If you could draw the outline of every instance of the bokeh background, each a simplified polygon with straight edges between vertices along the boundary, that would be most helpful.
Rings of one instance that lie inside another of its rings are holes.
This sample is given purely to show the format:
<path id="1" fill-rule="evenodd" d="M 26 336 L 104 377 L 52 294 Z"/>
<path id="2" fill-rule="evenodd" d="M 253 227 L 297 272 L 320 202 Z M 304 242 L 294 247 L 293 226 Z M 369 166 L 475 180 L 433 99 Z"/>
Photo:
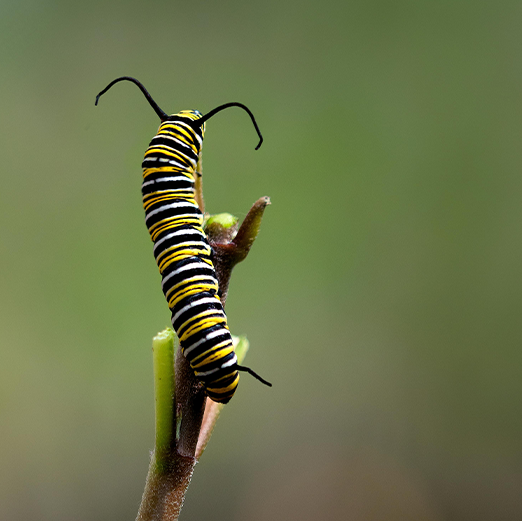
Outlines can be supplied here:
<path id="1" fill-rule="evenodd" d="M 271 390 L 244 375 L 238 394 L 225 410 L 189 489 L 182 520 L 518 520 L 522 518 L 522 238 L 522 3 L 515 1 L 291 1 L 239 2 L 4 0 L 0 7 L 0 148 L 1 152 L 0 227 L 0 520 L 133 520 L 141 498 L 153 439 L 152 336 L 170 323 L 140 203 L 141 158 L 159 122 L 135 85 L 121 83 L 94 106 L 95 95 L 116 76 L 131 75 L 140 79 L 167 113 L 193 107 L 205 112 L 227 101 L 242 101 L 254 111 L 266 141 L 257 153 L 255 133 L 245 113 L 231 109 L 208 122 L 204 153 L 204 182 L 207 210 L 244 216 L 255 199 L 266 194 L 273 199 L 250 257 L 234 272 L 227 307 L 232 332 L 250 338 L 249 365 L 275 384 Z"/>

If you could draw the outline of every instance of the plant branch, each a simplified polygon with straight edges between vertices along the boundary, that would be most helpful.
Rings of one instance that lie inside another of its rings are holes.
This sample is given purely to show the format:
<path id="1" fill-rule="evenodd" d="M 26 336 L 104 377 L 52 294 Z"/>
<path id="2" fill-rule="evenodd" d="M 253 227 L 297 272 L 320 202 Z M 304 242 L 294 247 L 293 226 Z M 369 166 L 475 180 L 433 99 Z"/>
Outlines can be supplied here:
<path id="1" fill-rule="evenodd" d="M 251 247 L 259 232 L 261 222 L 265 209 L 270 203 L 269 197 L 262 197 L 254 203 L 238 230 L 237 219 L 229 214 L 219 214 L 212 217 L 208 220 L 205 229 L 209 242 L 214 252 L 213 261 L 221 294 L 221 302 L 225 307 L 231 273 L 234 266 L 245 259 Z"/>

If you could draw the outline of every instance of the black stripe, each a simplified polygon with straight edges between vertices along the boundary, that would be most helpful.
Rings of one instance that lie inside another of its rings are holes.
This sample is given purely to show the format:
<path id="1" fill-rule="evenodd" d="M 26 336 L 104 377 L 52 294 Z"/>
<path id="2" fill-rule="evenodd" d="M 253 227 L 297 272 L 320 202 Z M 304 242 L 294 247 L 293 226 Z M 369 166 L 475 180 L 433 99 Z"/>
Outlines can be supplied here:
<path id="1" fill-rule="evenodd" d="M 162 239 L 167 236 L 171 233 L 176 232 L 182 230 L 192 230 L 196 229 L 199 233 L 190 235 L 196 238 L 201 238 L 202 241 L 208 244 L 205 234 L 201 230 L 197 230 L 192 224 L 182 224 L 174 227 L 168 230 L 163 231 L 160 235 L 157 236 L 155 240 L 155 245 Z M 160 244 L 160 249 L 162 246 Z"/>
<path id="2" fill-rule="evenodd" d="M 203 246 L 208 247 L 208 243 L 204 234 L 200 232 L 196 233 L 187 233 L 177 234 L 170 237 L 168 236 L 178 232 L 186 230 L 190 232 L 195 227 L 188 227 L 186 224 L 181 227 L 177 226 L 168 231 L 162 232 L 161 237 L 159 235 L 156 239 L 156 243 L 155 254 L 156 258 L 163 251 L 174 245 L 189 241 L 194 242 L 200 242 Z M 157 245 L 160 240 L 164 240 L 161 244 Z"/>
<path id="3" fill-rule="evenodd" d="M 188 360 L 190 361 L 221 343 L 225 341 L 232 345 L 232 338 L 230 332 L 224 328 L 224 324 L 219 324 L 217 325 L 211 326 L 203 330 L 195 332 L 182 342 L 181 345 L 184 351 L 189 349 L 196 343 L 204 338 L 209 334 L 216 331 L 221 331 L 219 335 L 209 339 L 196 347 L 186 355 Z"/>
<path id="4" fill-rule="evenodd" d="M 208 310 L 218 310 L 224 312 L 221 303 L 218 299 L 212 299 L 212 302 L 205 302 L 200 304 L 196 304 L 180 315 L 173 324 L 175 330 L 177 331 L 181 326 L 185 322 L 195 315 Z M 206 291 L 194 295 L 190 295 L 180 301 L 175 307 L 172 314 L 173 316 L 181 309 L 191 302 L 205 298 L 209 298 L 214 297 L 214 291 Z"/>
<path id="5" fill-rule="evenodd" d="M 159 171 L 151 173 L 145 177 L 142 184 L 162 178 L 175 177 L 185 177 L 185 179 L 178 180 L 176 183 L 183 183 L 183 189 L 186 185 L 189 188 L 193 188 L 194 182 L 192 174 L 178 170 L 177 168 L 170 165 L 165 165 L 165 168 L 173 170 L 171 171 Z M 165 183 L 163 182 L 158 184 Z"/>
<path id="6" fill-rule="evenodd" d="M 200 150 L 200 146 L 199 141 L 197 138 L 198 135 L 202 140 L 202 134 L 198 132 L 196 134 L 193 128 L 181 127 L 183 130 L 178 130 L 178 128 L 168 128 L 167 126 L 161 125 L 157 135 L 162 135 L 158 133 L 160 132 L 175 137 L 188 144 L 194 146 L 199 155 Z M 190 122 L 184 121 L 186 123 L 190 126 Z M 189 137 L 183 132 L 184 131 L 189 134 Z"/>
<path id="7" fill-rule="evenodd" d="M 188 159 L 180 156 L 172 156 L 163 152 L 155 151 L 146 155 L 142 163 L 142 168 L 156 168 L 160 166 L 177 166 L 167 162 L 172 161 L 178 163 L 181 168 L 193 168 L 194 164 Z M 160 159 L 166 159 L 167 161 L 160 161 Z"/>
<path id="8" fill-rule="evenodd" d="M 148 229 L 158 222 L 168 218 L 174 218 L 180 215 L 190 215 L 198 218 L 202 216 L 201 210 L 194 205 L 180 199 L 172 199 L 174 200 L 161 201 L 153 205 L 147 209 L 145 221 Z M 177 202 L 185 203 L 182 207 L 174 208 L 165 208 L 161 210 L 153 215 L 151 215 L 152 211 L 157 210 L 172 204 L 179 203 Z"/>
<path id="9" fill-rule="evenodd" d="M 143 197 L 157 191 L 162 190 L 177 190 L 184 189 L 190 197 L 193 193 L 193 182 L 183 180 L 169 181 L 165 181 L 157 182 L 156 179 L 166 178 L 171 177 L 175 177 L 175 173 L 162 172 L 162 176 L 158 175 L 154 178 L 148 179 L 147 177 L 147 182 L 154 181 L 144 186 L 142 184 L 142 191 Z"/>
<path id="10" fill-rule="evenodd" d="M 193 369 L 197 370 L 199 372 L 203 372 L 210 371 L 217 368 L 221 368 L 222 365 L 230 361 L 234 358 L 234 352 L 231 352 L 214 361 L 205 364 Z M 221 369 L 221 376 L 230 372 L 235 372 L 235 364 L 228 367 Z M 220 379 L 215 375 L 219 374 L 219 370 L 217 373 L 213 374 L 203 377 L 205 379 L 209 379 L 213 380 Z M 192 353 L 190 353 L 191 357 L 191 361 L 193 360 Z M 221 381 L 218 385 L 222 386 Z"/>
<path id="11" fill-rule="evenodd" d="M 200 275 L 201 278 L 194 281 L 187 280 L 184 284 L 183 282 L 177 283 L 179 284 L 174 291 L 173 289 L 177 284 L 169 284 L 171 280 L 170 278 L 163 287 L 163 292 L 168 301 L 174 297 L 175 294 L 179 296 L 179 292 L 190 291 L 193 285 L 202 286 L 211 286 L 216 284 L 216 279 L 212 279 L 211 276 L 204 275 Z M 187 276 L 188 280 L 191 277 Z"/>
<path id="12" fill-rule="evenodd" d="M 163 145 L 169 148 L 185 155 L 197 162 L 198 156 L 190 146 L 184 143 L 180 143 L 168 138 L 161 135 L 156 135 L 152 140 L 149 145 L 149 147 L 154 147 L 158 145 Z"/>
<path id="13" fill-rule="evenodd" d="M 179 268 L 189 264 L 199 264 L 196 267 L 183 271 L 176 275 L 174 275 L 166 282 L 171 286 L 175 285 L 189 277 L 196 275 L 200 275 L 215 276 L 215 272 L 209 264 L 203 261 L 199 257 L 193 256 L 179 261 L 168 267 L 163 273 L 163 277 L 164 279 L 171 273 L 175 271 Z"/>
<path id="14" fill-rule="evenodd" d="M 178 336 L 181 337 L 201 319 L 194 316 L 181 326 L 178 331 Z M 204 319 L 207 320 L 212 318 L 223 319 L 223 311 L 216 309 L 211 312 L 205 315 Z M 194 333 L 183 342 L 186 344 L 185 348 L 189 348 L 194 342 L 192 339 Z M 220 326 L 224 327 L 225 323 Z"/>
<path id="15" fill-rule="evenodd" d="M 165 248 L 155 253 L 155 258 L 157 259 L 163 254 L 162 258 L 158 262 L 163 263 L 165 259 L 178 252 L 184 249 L 189 249 L 195 253 L 202 257 L 210 257 L 207 253 L 208 247 L 202 242 L 198 243 L 200 244 L 184 246 L 182 244 L 178 243 L 171 245 L 170 249 Z"/>

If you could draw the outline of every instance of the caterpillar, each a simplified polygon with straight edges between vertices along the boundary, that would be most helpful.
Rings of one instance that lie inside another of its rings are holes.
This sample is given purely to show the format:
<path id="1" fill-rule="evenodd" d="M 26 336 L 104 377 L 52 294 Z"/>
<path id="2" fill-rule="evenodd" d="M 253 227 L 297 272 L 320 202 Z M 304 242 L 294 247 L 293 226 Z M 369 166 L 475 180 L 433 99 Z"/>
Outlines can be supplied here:
<path id="1" fill-rule="evenodd" d="M 263 139 L 253 115 L 247 107 L 240 103 L 233 102 L 222 105 L 203 115 L 198 110 L 184 110 L 170 116 L 162 111 L 142 84 L 134 78 L 125 76 L 115 79 L 97 95 L 96 101 L 116 83 L 125 80 L 136 84 L 161 120 L 159 130 L 150 143 L 142 163 L 143 173 L 142 193 L 146 224 L 154 245 L 154 254 L 162 279 L 162 288 L 172 315 L 172 325 L 178 337 L 183 354 L 188 360 L 197 380 L 203 385 L 206 395 L 212 400 L 219 403 L 228 403 L 237 388 L 239 380 L 239 371 L 246 371 L 266 385 L 272 385 L 249 368 L 238 364 L 224 310 L 219 297 L 219 287 L 212 259 L 212 251 L 203 229 L 203 215 L 195 200 L 195 178 L 201 155 L 206 121 L 220 111 L 233 106 L 240 107 L 248 113 L 260 139 L 256 149 L 260 147 Z"/>

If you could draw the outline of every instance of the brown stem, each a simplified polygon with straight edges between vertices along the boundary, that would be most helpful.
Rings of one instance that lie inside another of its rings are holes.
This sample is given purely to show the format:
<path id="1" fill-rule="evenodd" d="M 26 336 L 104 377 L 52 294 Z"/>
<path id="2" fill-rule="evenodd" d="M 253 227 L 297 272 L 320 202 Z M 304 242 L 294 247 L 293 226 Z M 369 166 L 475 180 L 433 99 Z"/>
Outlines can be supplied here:
<path id="1" fill-rule="evenodd" d="M 186 457 L 193 457 L 195 453 L 204 412 L 205 408 L 206 396 L 203 386 L 196 379 L 194 373 L 188 361 L 179 348 L 176 354 L 175 370 L 176 380 L 176 393 L 178 398 L 177 409 L 177 418 L 180 423 L 177 454 Z"/>
<path id="2" fill-rule="evenodd" d="M 158 469 L 155 463 L 155 455 L 153 454 L 151 460 L 144 493 L 136 521 L 177 521 L 184 500 L 185 494 L 191 479 L 196 460 L 192 457 L 184 457 L 178 454 L 173 454 L 172 463 L 168 468 Z"/>

